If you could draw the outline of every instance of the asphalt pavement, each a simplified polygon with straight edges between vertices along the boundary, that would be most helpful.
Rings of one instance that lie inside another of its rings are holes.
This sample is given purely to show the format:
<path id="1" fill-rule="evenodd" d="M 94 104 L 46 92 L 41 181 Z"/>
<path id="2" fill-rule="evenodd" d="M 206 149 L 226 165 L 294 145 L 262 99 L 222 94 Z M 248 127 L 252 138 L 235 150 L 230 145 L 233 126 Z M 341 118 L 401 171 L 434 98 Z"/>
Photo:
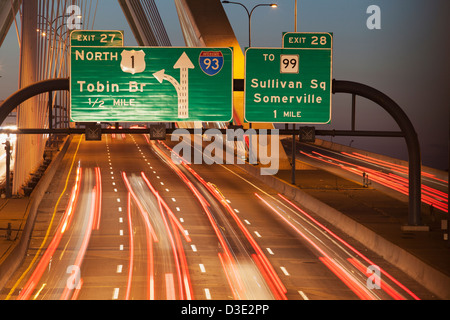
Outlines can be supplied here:
<path id="1" fill-rule="evenodd" d="M 275 178 L 284 184 L 309 195 L 335 209 L 358 223 L 363 225 L 391 243 L 403 249 L 450 279 L 450 248 L 447 242 L 443 240 L 444 232 L 441 228 L 441 218 L 430 214 L 428 206 L 423 205 L 423 222 L 430 227 L 428 231 L 404 231 L 401 227 L 405 225 L 407 221 L 408 204 L 370 187 L 364 187 L 361 183 L 342 178 L 336 175 L 323 170 L 303 166 L 299 163 L 296 173 L 296 185 L 291 185 L 291 171 L 287 170 L 280 171 Z M 20 241 L 21 231 L 24 227 L 30 205 L 30 198 L 21 198 L 19 199 L 0 199 L 0 266 Z M 11 231 L 8 231 L 8 224 L 11 224 Z M 0 271 L 0 276 L 4 275 Z"/>

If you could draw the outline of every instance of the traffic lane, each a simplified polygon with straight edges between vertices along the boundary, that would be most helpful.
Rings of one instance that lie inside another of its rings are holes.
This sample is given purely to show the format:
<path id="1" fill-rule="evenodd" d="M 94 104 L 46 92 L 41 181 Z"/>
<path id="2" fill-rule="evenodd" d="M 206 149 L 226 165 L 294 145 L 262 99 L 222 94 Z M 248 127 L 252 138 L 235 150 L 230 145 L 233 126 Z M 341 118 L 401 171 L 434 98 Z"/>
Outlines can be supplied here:
<path id="1" fill-rule="evenodd" d="M 263 189 L 266 191 L 267 187 L 255 179 L 242 172 L 248 180 L 244 180 L 230 171 L 227 166 L 219 165 L 190 165 L 205 181 L 213 183 L 225 197 L 230 205 L 250 231 L 255 240 L 259 242 L 263 239 L 269 239 L 263 250 L 268 255 L 272 264 L 277 266 L 276 271 L 283 281 L 298 277 L 298 283 L 302 283 L 302 277 L 306 275 L 302 270 L 298 270 L 299 263 L 298 257 L 295 256 L 295 252 L 300 252 L 312 255 L 302 259 L 309 262 L 312 260 L 319 262 L 317 258 L 308 247 L 308 243 L 304 243 L 294 236 L 289 239 L 289 230 L 285 228 L 269 210 L 261 204 L 255 195 L 255 191 Z M 313 274 L 310 278 L 307 274 L 305 278 L 326 279 L 319 286 L 322 290 L 311 290 L 314 292 L 324 292 L 323 298 L 329 298 L 328 293 L 333 291 L 328 287 L 330 283 L 334 283 L 335 278 L 329 274 L 329 270 L 325 266 L 312 269 L 321 275 L 319 276 Z M 282 248 L 288 248 L 284 251 L 290 252 L 290 258 L 297 272 L 289 272 L 286 268 L 286 259 L 282 259 L 275 253 L 271 247 L 271 241 Z M 336 282 L 333 288 L 340 292 L 334 296 L 335 300 L 344 297 L 344 299 L 354 299 L 356 296 L 351 293 L 342 283 Z M 288 289 L 288 298 L 293 299 L 304 299 L 306 296 L 301 288 L 292 287 Z M 268 190 L 269 193 L 276 194 L 274 190 Z M 294 243 L 297 247 L 291 249 Z M 277 264 L 273 261 L 278 259 Z"/>
<path id="2" fill-rule="evenodd" d="M 193 196 L 193 191 L 185 186 L 180 179 L 155 152 L 151 147 L 148 140 L 141 135 L 134 138 L 142 143 L 141 148 L 145 149 L 153 160 L 149 163 L 148 171 L 143 171 L 154 187 L 177 217 L 191 239 L 191 243 L 184 243 L 184 247 L 193 285 L 194 299 L 207 299 L 226 300 L 231 298 L 232 294 L 229 287 L 219 259 L 218 254 L 220 248 L 218 240 L 212 229 L 204 212 L 198 201 Z"/>
<path id="3" fill-rule="evenodd" d="M 255 270 L 255 266 L 247 250 L 249 248 L 242 245 L 244 241 L 237 228 L 231 225 L 229 220 L 223 216 L 222 207 L 208 192 L 207 193 L 199 183 L 186 177 L 190 173 L 184 172 L 184 168 L 172 167 L 177 173 L 194 194 L 199 197 L 198 199 L 204 207 L 203 215 L 208 217 L 210 223 L 209 228 L 213 228 L 216 232 L 215 245 L 215 255 L 220 257 L 222 268 L 227 275 L 226 279 L 233 289 L 232 297 L 230 293 L 226 298 L 245 299 L 250 299 L 251 296 L 263 298 L 263 296 L 267 299 L 270 295 L 263 295 L 264 282 L 259 273 Z M 172 165 L 167 149 L 158 144 L 151 143 L 152 148 L 159 154 L 164 162 Z M 255 280 L 259 285 L 257 290 L 254 289 Z M 202 264 L 201 269 L 205 270 L 205 266 Z M 245 286 L 246 290 L 239 290 Z"/>
<path id="4" fill-rule="evenodd" d="M 320 248 L 318 248 L 316 244 L 312 244 L 325 256 L 319 258 L 330 270 L 344 280 L 349 287 L 351 286 L 352 289 L 359 297 L 371 299 L 384 298 L 387 293 L 390 297 L 402 299 L 404 297 L 393 292 L 383 292 L 381 293 L 376 291 L 368 292 L 364 286 L 364 284 L 367 280 L 368 275 L 362 269 L 355 257 L 348 257 L 344 252 L 343 257 L 345 258 L 340 258 L 340 254 L 336 254 L 336 259 Z M 412 298 L 418 298 L 415 294 L 400 284 L 399 287 L 403 290 Z M 350 270 L 358 275 L 359 278 L 351 277 L 349 278 L 346 274 L 346 270 Z M 321 230 L 317 230 L 327 238 L 326 231 L 324 234 Z M 262 190 L 259 190 L 271 198 L 274 198 Z M 303 238 L 310 242 L 312 240 L 302 235 Z M 366 261 L 371 261 L 362 255 L 362 259 L 366 259 Z M 386 276 L 391 279 L 389 274 L 386 272 Z M 354 290 L 355 286 L 355 282 L 357 285 L 357 290 Z M 320 229 L 313 225 L 313 229 Z M 330 251 L 334 254 L 334 248 Z M 394 283 L 399 283 L 394 280 L 393 278 Z M 335 240 L 331 239 L 331 243 Z M 226 165 L 221 167 L 226 168 Z M 293 222 L 298 223 L 298 220 Z M 287 220 L 284 216 L 283 219 Z M 359 252 L 356 249 L 355 252 Z M 327 250 L 330 250 L 328 247 Z M 348 281 L 351 280 L 351 283 Z M 252 185 L 254 184 L 248 183 Z"/>
<path id="5" fill-rule="evenodd" d="M 314 145 L 301 143 L 297 143 L 297 150 L 306 152 L 312 154 L 315 152 L 319 153 L 331 158 L 335 158 L 342 162 L 350 162 L 356 166 L 360 166 L 386 173 L 390 173 L 398 175 L 405 178 L 408 178 L 408 167 L 400 165 L 388 163 L 389 162 L 377 159 L 357 153 L 338 152 L 319 147 Z M 447 192 L 448 186 L 448 182 L 428 173 L 422 171 L 422 175 L 421 179 L 424 184 L 444 193 Z M 284 139 L 283 143 L 286 147 L 292 143 Z"/>
<path id="6" fill-rule="evenodd" d="M 92 241 L 89 264 L 84 272 L 87 279 L 85 286 L 86 290 L 83 290 L 80 299 L 122 300 L 129 299 L 149 299 L 148 259 L 147 252 L 148 240 L 146 231 L 140 215 L 136 215 L 136 204 L 132 204 L 133 217 L 132 224 L 133 232 L 129 230 L 131 215 L 128 214 L 128 191 L 121 176 L 121 172 L 139 172 L 144 164 L 140 151 L 134 144 L 133 139 L 127 135 L 112 135 L 106 137 L 106 148 L 103 152 L 96 143 L 89 143 L 92 151 L 83 162 L 94 163 L 103 163 L 104 195 L 103 199 L 104 205 L 100 228 L 97 237 Z M 130 242 L 131 235 L 135 245 L 131 249 Z M 133 255 L 129 254 L 133 248 Z M 133 278 L 129 279 L 131 273 Z"/>
<path id="7" fill-rule="evenodd" d="M 159 180 L 157 180 L 158 182 L 161 177 L 160 176 L 156 176 L 157 179 Z M 156 170 L 154 170 L 154 174 L 156 174 L 159 172 Z M 175 202 L 176 202 L 176 201 L 177 200 L 172 198 L 172 201 Z M 202 267 L 200 268 L 204 270 L 205 269 L 203 264 L 203 269 Z M 247 273 L 249 269 L 247 268 L 246 267 L 247 271 Z M 217 268 L 216 268 L 216 270 L 221 270 Z M 248 290 L 251 291 L 253 290 Z M 155 169 L 154 167 L 153 169 Z M 174 199 L 175 201 L 173 201 Z M 253 291 L 255 291 L 254 289 Z M 217 243 L 217 240 L 216 241 Z M 217 247 L 217 244 L 216 245 Z"/>
<path id="8" fill-rule="evenodd" d="M 356 153 L 351 154 L 344 152 L 340 153 L 307 144 L 297 144 L 297 149 L 300 153 L 299 157 L 305 162 L 349 179 L 365 186 L 369 185 L 402 201 L 407 201 L 409 191 L 408 168 L 399 165 L 393 164 Z M 444 212 L 448 212 L 448 183 L 429 173 L 422 172 L 422 202 Z M 286 140 L 282 142 L 286 145 L 288 143 Z"/>
<path id="9" fill-rule="evenodd" d="M 108 136 L 101 142 L 82 142 L 75 162 L 82 166 L 91 167 L 97 166 L 100 168 L 102 184 L 102 213 L 99 220 L 100 224 L 98 229 L 94 230 L 90 241 L 85 260 L 81 268 L 81 277 L 83 281 L 83 288 L 77 298 L 83 300 L 102 300 L 119 299 L 121 294 L 125 292 L 126 282 L 126 267 L 128 263 L 128 256 L 126 248 L 127 241 L 125 231 L 127 222 L 125 214 L 126 197 L 120 191 L 121 186 L 115 174 L 108 142 L 112 140 Z"/>
<path id="10" fill-rule="evenodd" d="M 84 280 L 83 289 L 79 296 L 79 300 L 106 300 L 147 299 L 147 257 L 142 255 L 147 251 L 145 246 L 147 242 L 145 230 L 140 219 L 133 219 L 133 229 L 137 231 L 134 237 L 136 251 L 133 268 L 133 282 L 129 284 L 130 252 L 130 240 L 129 221 L 127 209 L 128 191 L 121 177 L 122 170 L 138 172 L 143 164 L 139 152 L 130 136 L 124 135 L 106 135 L 102 142 L 85 142 L 80 149 L 80 162 L 89 166 L 98 165 L 101 169 L 103 186 L 102 213 L 99 230 L 95 231 L 90 244 L 85 264 L 82 269 Z M 133 289 L 130 293 L 127 288 Z"/>
<path id="11" fill-rule="evenodd" d="M 86 142 L 81 145 L 79 159 L 80 163 L 90 166 L 98 165 L 101 169 L 103 186 L 103 198 L 102 213 L 99 229 L 95 231 L 88 250 L 86 262 L 82 269 L 82 273 L 84 281 L 83 288 L 78 298 L 82 300 L 105 300 L 148 299 L 147 288 L 148 284 L 147 271 L 147 257 L 141 254 L 147 250 L 145 246 L 147 242 L 146 233 L 141 231 L 134 235 L 134 240 L 137 245 L 132 283 L 128 282 L 129 269 L 130 265 L 129 222 L 127 208 L 127 189 L 124 185 L 120 174 L 122 170 L 133 170 L 138 171 L 142 164 L 139 158 L 139 152 L 132 142 L 131 138 L 124 135 L 105 136 L 103 142 Z M 134 219 L 136 230 L 142 231 L 140 219 Z M 128 292 L 129 287 L 132 291 Z"/>
<path id="12" fill-rule="evenodd" d="M 57 172 L 39 206 L 37 216 L 32 231 L 26 256 L 21 264 L 5 286 L 1 292 L 1 297 L 7 300 L 11 300 L 16 299 L 28 279 L 30 271 L 35 267 L 36 255 L 41 253 L 48 245 L 48 236 L 52 236 L 57 228 L 58 222 L 62 217 L 64 213 L 70 197 L 69 189 L 65 194 L 61 195 L 61 190 L 63 190 L 66 182 L 70 186 L 74 185 L 76 173 L 72 171 L 72 175 L 66 179 L 70 168 L 70 164 L 76 152 L 79 139 L 75 137 L 69 147 L 65 155 L 61 166 L 61 170 Z M 56 208 L 55 206 L 60 196 L 61 200 L 61 205 Z M 48 222 L 52 222 L 50 226 Z M 45 243 L 42 242 L 45 238 Z"/>
<path id="13" fill-rule="evenodd" d="M 264 254 L 254 241 L 240 221 L 235 217 L 234 213 L 220 194 L 212 185 L 206 183 L 188 166 L 175 164 L 172 160 L 169 148 L 163 143 L 151 143 L 151 146 L 193 192 L 198 200 L 202 204 L 205 213 L 208 217 L 220 243 L 221 252 L 218 253 L 235 299 L 285 299 L 285 289 L 273 270 Z"/>
<path id="14" fill-rule="evenodd" d="M 101 141 L 85 141 L 83 136 L 83 141 L 80 146 L 76 162 L 86 168 L 99 168 L 100 179 L 101 183 L 101 212 L 97 218 L 97 224 L 92 233 L 85 259 L 81 268 L 81 277 L 83 280 L 83 286 L 78 295 L 77 299 L 82 300 L 108 300 L 113 299 L 114 293 L 126 283 L 126 278 L 123 273 L 124 268 L 127 264 L 128 257 L 124 247 L 125 241 L 123 232 L 126 221 L 122 215 L 124 198 L 120 196 L 116 182 L 112 179 L 114 176 L 111 169 L 112 165 L 110 156 L 108 136 Z"/>
<path id="15" fill-rule="evenodd" d="M 254 238 L 267 255 L 278 275 L 286 286 L 288 299 L 343 299 L 347 300 L 358 299 L 355 295 L 319 261 L 317 254 L 310 249 L 310 244 L 301 239 L 289 229 L 285 227 L 282 220 L 278 218 L 262 203 L 258 199 L 255 195 L 256 189 L 222 167 L 217 165 L 209 166 L 193 165 L 196 171 L 207 181 L 214 183 L 222 193 L 243 222 Z M 238 173 L 257 187 L 275 196 L 276 192 L 238 169 Z"/>
<path id="16" fill-rule="evenodd" d="M 177 217 L 191 238 L 192 242 L 183 244 L 189 266 L 195 299 L 229 299 L 231 295 L 217 255 L 218 249 L 217 239 L 213 233 L 207 220 L 200 208 L 198 202 L 193 199 L 191 191 L 181 184 L 179 179 L 155 154 L 150 148 L 146 139 L 143 135 L 127 135 L 125 140 L 132 143 L 121 144 L 120 140 L 114 139 L 115 143 L 111 144 L 111 153 L 117 155 L 111 157 L 117 161 L 117 167 L 129 174 L 134 173 L 139 174 L 143 171 L 152 184 Z"/>
<path id="17" fill-rule="evenodd" d="M 247 300 L 252 300 L 285 299 L 285 295 L 286 289 L 277 276 L 274 274 L 273 269 L 268 263 L 266 256 L 257 245 L 252 236 L 235 214 L 220 192 L 215 186 L 206 183 L 188 166 L 178 166 L 181 171 L 190 181 L 201 195 L 198 200 L 204 202 L 209 206 L 204 209 L 210 218 L 210 221 L 220 241 L 222 252 L 220 252 L 222 262 L 226 273 L 233 291 L 234 299 Z"/>
<path id="18" fill-rule="evenodd" d="M 96 200 L 94 188 L 96 181 L 92 170 L 84 170 L 78 168 L 76 185 L 74 186 L 69 204 L 48 247 L 45 251 L 19 294 L 18 299 L 22 300 L 37 299 L 54 300 L 61 299 L 63 300 L 68 299 L 81 288 L 80 270 L 90 238 L 95 214 L 95 208 Z"/>
<path id="19" fill-rule="evenodd" d="M 318 262 L 317 258 L 325 263 L 331 258 L 332 264 L 326 264 L 327 269 L 332 269 L 333 273 L 345 281 L 346 285 L 354 287 L 354 283 L 358 283 L 358 287 L 354 292 L 361 298 L 373 299 L 410 298 L 414 298 L 417 296 L 407 288 L 411 285 L 410 278 L 405 276 L 402 272 L 395 270 L 395 277 L 408 284 L 406 291 L 401 287 L 396 287 L 397 291 L 401 292 L 401 295 L 397 295 L 394 291 L 392 295 L 385 292 L 376 290 L 368 293 L 365 288 L 368 278 L 367 274 L 359 269 L 354 265 L 355 259 L 365 259 L 353 253 L 349 255 L 348 248 L 341 249 L 344 245 L 334 243 L 338 241 L 328 238 L 328 231 L 324 233 L 317 230 L 316 226 L 307 226 L 302 228 L 296 227 L 308 236 L 293 234 L 295 241 L 299 241 L 305 243 L 305 247 L 298 249 L 294 252 L 289 251 L 294 256 L 303 250 L 313 252 L 312 260 Z M 281 228 L 280 235 L 292 234 L 293 231 L 290 227 L 286 229 L 286 221 L 280 221 L 278 218 L 274 221 L 270 219 L 273 212 L 263 216 L 262 214 L 266 208 L 261 208 L 254 204 L 243 207 L 238 206 L 244 220 L 251 223 L 250 229 L 256 228 L 258 242 L 262 240 L 262 238 L 267 239 L 264 235 L 269 235 L 275 230 L 274 226 L 278 223 Z M 387 271 L 393 268 L 382 259 L 382 258 L 369 253 L 371 264 L 379 266 L 382 270 Z M 328 284 L 332 283 L 338 278 L 332 277 L 324 281 L 322 292 L 329 292 Z M 216 177 L 217 185 L 221 185 L 222 179 L 217 171 L 209 178 L 214 179 Z M 356 251 L 367 253 L 367 249 L 353 241 L 353 246 L 357 248 Z M 233 189 L 227 197 L 234 206 L 235 200 L 232 200 Z M 349 278 L 346 274 L 348 270 L 358 276 Z M 292 273 L 281 268 L 283 262 L 279 264 L 281 269 L 285 275 Z M 424 290 L 415 284 L 412 284 L 415 290 Z M 289 242 L 283 245 L 288 249 L 293 242 Z M 281 206 L 278 206 L 278 211 L 287 210 Z M 226 196 L 226 186 L 223 189 L 219 187 Z M 245 194 L 245 190 L 238 190 L 237 194 L 241 193 Z M 340 293 L 335 298 L 339 299 L 344 294 Z M 252 217 L 248 215 L 252 213 L 252 208 L 255 212 Z M 238 186 L 238 183 L 232 183 L 232 186 Z M 390 277 L 390 273 L 386 272 L 386 277 Z M 269 241 L 266 246 L 272 246 Z M 251 198 L 251 193 L 246 196 Z M 293 265 L 298 265 L 294 260 Z M 235 191 L 239 187 L 233 187 Z M 342 235 L 341 238 L 349 238 Z M 299 289 L 293 289 L 299 292 Z M 316 216 L 315 219 L 320 220 Z"/>
<path id="20" fill-rule="evenodd" d="M 147 260 L 149 273 L 148 274 L 149 281 L 150 299 L 158 299 L 158 292 L 155 292 L 155 287 L 160 289 L 159 295 L 159 299 L 175 300 L 192 299 L 192 293 L 190 279 L 186 263 L 184 250 L 181 241 L 182 236 L 188 243 L 191 240 L 171 210 L 167 210 L 167 205 L 155 190 L 144 174 L 140 176 L 135 175 L 127 176 L 124 173 L 123 177 L 126 182 L 133 199 L 138 207 L 144 221 L 146 221 L 147 246 L 148 256 Z"/>
<path id="21" fill-rule="evenodd" d="M 11 291 L 7 295 L 7 299 L 15 299 L 22 293 L 27 281 L 33 280 L 33 274 L 47 269 L 51 272 L 52 264 L 55 271 L 59 260 L 65 259 L 64 256 L 74 255 L 73 241 L 77 241 L 80 247 L 80 241 L 89 241 L 80 235 L 86 234 L 87 229 L 83 232 L 77 223 L 72 224 L 80 219 L 84 219 L 82 226 L 86 229 L 86 215 L 93 211 L 88 208 L 89 202 L 93 202 L 90 195 L 96 182 L 92 172 L 93 168 L 81 168 L 80 155 L 79 150 L 82 154 L 86 149 L 82 137 L 78 136 L 73 139 L 67 151 L 61 166 L 61 170 L 56 173 L 51 185 L 39 207 L 35 225 L 33 231 L 27 256 L 22 265 L 11 279 L 10 284 Z M 62 263 L 58 271 L 59 275 L 54 278 L 60 279 L 59 283 L 54 283 L 56 290 L 64 289 L 64 283 L 69 278 L 76 279 L 79 275 L 78 267 L 75 263 L 72 256 L 72 263 Z M 83 188 L 82 194 L 73 208 L 85 207 L 85 209 L 71 214 L 72 219 L 68 219 L 68 214 L 74 192 L 73 191 L 78 179 L 79 173 L 85 171 L 91 174 L 80 179 L 82 183 L 78 189 Z M 37 297 L 43 294 L 44 298 L 46 293 L 50 286 L 45 282 Z M 47 252 L 49 248 L 57 253 L 54 258 L 51 253 L 44 255 L 45 259 L 37 254 Z M 68 227 L 75 227 L 80 228 L 68 238 L 67 234 L 74 230 Z M 53 294 L 49 294 L 49 299 L 62 299 Z M 62 233 L 64 221 L 70 220 Z M 87 248 L 83 242 L 83 252 Z M 62 248 L 58 248 L 57 244 L 61 244 Z"/>

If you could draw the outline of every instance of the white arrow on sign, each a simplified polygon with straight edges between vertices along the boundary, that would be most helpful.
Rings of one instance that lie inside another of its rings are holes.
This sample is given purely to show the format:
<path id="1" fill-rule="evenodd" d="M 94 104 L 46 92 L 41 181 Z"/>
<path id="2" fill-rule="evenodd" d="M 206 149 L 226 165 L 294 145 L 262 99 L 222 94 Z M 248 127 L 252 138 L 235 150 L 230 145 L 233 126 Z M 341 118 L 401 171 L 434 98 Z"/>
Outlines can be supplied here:
<path id="1" fill-rule="evenodd" d="M 183 53 L 176 63 L 173 68 L 176 69 L 180 69 L 180 83 L 173 77 L 166 74 L 164 69 L 153 74 L 154 77 L 161 83 L 165 80 L 171 83 L 175 88 L 177 92 L 178 100 L 178 118 L 183 119 L 189 118 L 189 79 L 188 75 L 189 73 L 189 69 L 194 69 L 195 67 L 185 52 Z"/>

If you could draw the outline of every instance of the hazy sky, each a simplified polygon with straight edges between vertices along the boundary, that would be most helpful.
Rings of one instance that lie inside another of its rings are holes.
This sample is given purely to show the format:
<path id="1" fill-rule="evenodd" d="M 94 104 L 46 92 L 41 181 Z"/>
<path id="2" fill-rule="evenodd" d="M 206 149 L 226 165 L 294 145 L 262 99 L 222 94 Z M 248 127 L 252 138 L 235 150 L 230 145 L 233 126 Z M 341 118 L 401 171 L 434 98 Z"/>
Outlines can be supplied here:
<path id="1" fill-rule="evenodd" d="M 298 32 L 334 32 L 334 44 L 333 77 L 338 80 L 356 81 L 373 87 L 387 94 L 402 107 L 414 125 L 420 139 L 423 164 L 442 169 L 448 169 L 449 141 L 450 61 L 450 23 L 448 17 L 450 10 L 450 0 L 298 0 L 299 15 L 298 20 Z M 252 47 L 281 47 L 282 32 L 294 31 L 294 0 L 271 0 L 278 4 L 279 8 L 260 7 L 255 10 L 252 19 Z M 12 28 L 0 51 L 0 100 L 5 99 L 17 89 L 18 47 L 15 29 Z M 397 126 L 383 109 L 361 98 L 357 101 L 357 130 L 398 130 Z M 125 31 L 125 46 L 137 45 L 116 0 L 100 0 L 95 29 L 117 29 Z M 332 138 L 338 142 L 348 144 L 353 140 L 352 146 L 393 156 L 407 160 L 406 144 L 403 139 L 383 138 Z M 172 43 L 175 47 L 184 45 L 173 0 L 155 0 Z M 226 4 L 225 9 L 231 24 L 242 47 L 248 46 L 248 18 L 242 6 Z M 319 128 L 350 129 L 350 95 L 334 95 L 332 125 L 316 127 Z M 369 5 L 378 5 L 381 11 L 381 29 L 369 30 L 365 24 L 371 15 L 366 12 Z M 250 9 L 260 3 L 270 3 L 270 1 L 234 0 L 244 4 Z"/>

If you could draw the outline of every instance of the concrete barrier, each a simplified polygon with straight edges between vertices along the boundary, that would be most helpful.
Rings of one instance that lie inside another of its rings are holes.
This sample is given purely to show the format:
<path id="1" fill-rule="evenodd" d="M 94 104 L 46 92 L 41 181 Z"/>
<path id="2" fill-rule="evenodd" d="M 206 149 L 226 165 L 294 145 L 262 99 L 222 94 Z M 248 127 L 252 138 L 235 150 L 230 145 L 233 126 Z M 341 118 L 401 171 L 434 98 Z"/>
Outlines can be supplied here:
<path id="1" fill-rule="evenodd" d="M 26 222 L 23 230 L 18 232 L 17 241 L 4 256 L 3 260 L 0 261 L 0 290 L 5 285 L 8 280 L 16 270 L 24 259 L 27 251 L 33 228 L 39 206 L 67 150 L 73 137 L 68 136 L 65 141 L 61 149 L 50 164 L 46 171 L 30 196 L 27 210 L 24 215 Z"/>
<path id="2" fill-rule="evenodd" d="M 392 243 L 365 226 L 357 222 L 346 215 L 311 196 L 294 186 L 289 184 L 275 176 L 261 176 L 259 168 L 248 164 L 236 166 L 241 168 L 264 183 L 271 188 L 295 201 L 302 207 L 315 213 L 351 237 L 358 241 L 366 247 L 381 256 L 387 261 L 397 267 L 422 285 L 441 299 L 450 300 L 450 277 L 435 269 L 404 249 Z"/>

